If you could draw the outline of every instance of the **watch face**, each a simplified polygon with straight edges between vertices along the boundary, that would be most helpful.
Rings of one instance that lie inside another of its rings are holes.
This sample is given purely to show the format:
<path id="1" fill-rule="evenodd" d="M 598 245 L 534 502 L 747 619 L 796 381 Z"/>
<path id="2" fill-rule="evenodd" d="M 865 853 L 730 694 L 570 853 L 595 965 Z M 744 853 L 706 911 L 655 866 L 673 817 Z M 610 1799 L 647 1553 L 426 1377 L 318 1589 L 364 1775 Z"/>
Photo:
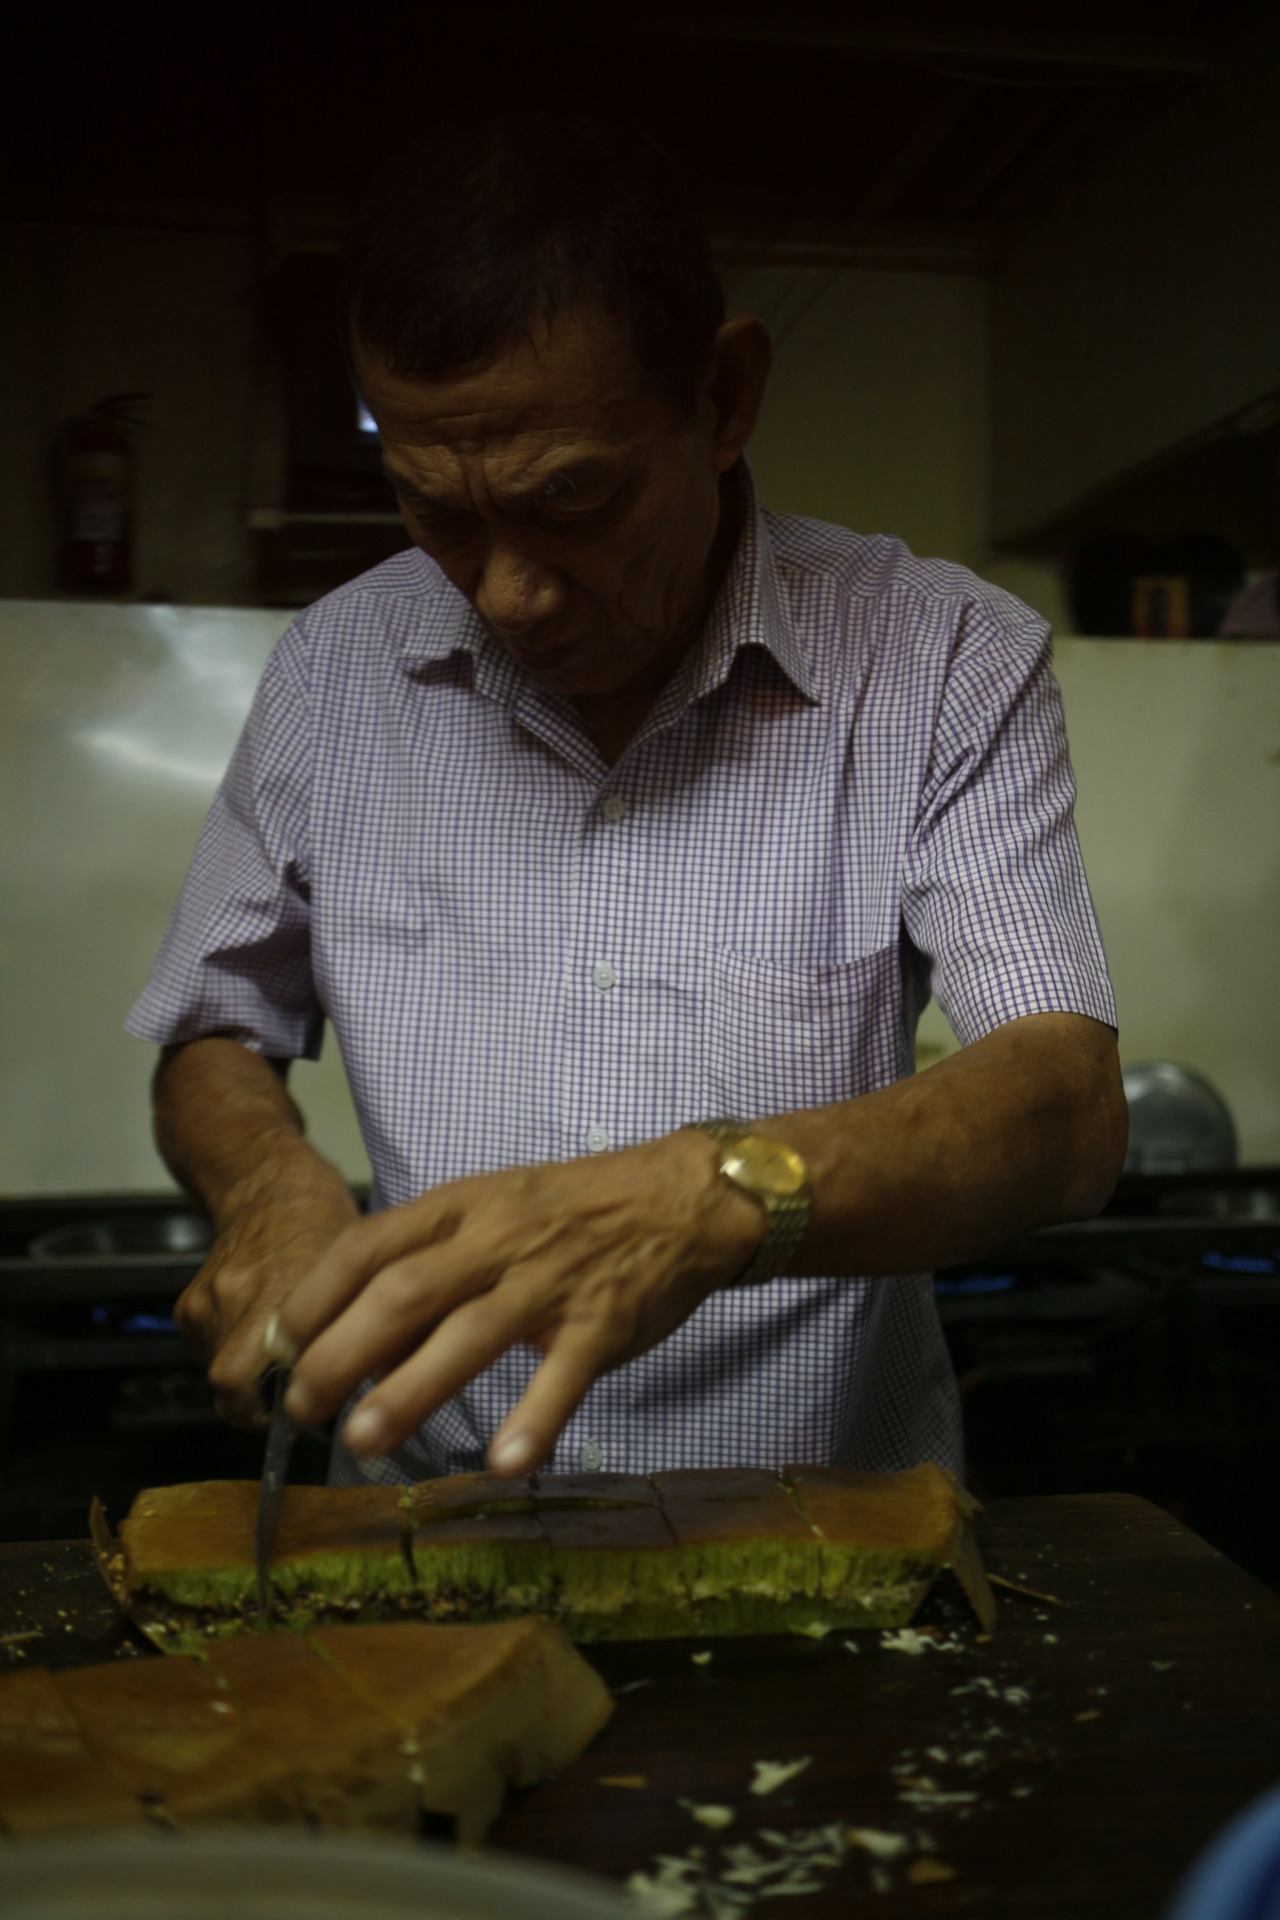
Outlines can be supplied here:
<path id="1" fill-rule="evenodd" d="M 727 1151 L 724 1163 L 724 1173 L 748 1189 L 764 1196 L 783 1198 L 801 1192 L 805 1186 L 806 1172 L 803 1160 L 793 1149 L 772 1138 L 749 1134 L 739 1137 Z"/>

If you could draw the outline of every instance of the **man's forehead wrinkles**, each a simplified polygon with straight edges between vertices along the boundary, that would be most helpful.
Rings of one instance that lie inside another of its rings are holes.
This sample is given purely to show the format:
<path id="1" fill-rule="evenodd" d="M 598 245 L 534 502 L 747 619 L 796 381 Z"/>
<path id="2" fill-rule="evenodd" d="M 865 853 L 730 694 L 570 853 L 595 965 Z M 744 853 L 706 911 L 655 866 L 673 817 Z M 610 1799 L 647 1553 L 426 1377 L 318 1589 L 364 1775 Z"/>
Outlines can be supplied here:
<path id="1" fill-rule="evenodd" d="M 401 496 L 409 500 L 440 501 L 475 492 L 478 480 L 484 492 L 496 498 L 524 501 L 542 496 L 570 495 L 580 490 L 621 476 L 626 464 L 626 449 L 621 448 L 566 456 L 565 450 L 553 449 L 541 457 L 521 459 L 518 454 L 503 454 L 486 459 L 470 460 L 453 455 L 435 468 L 425 460 L 420 468 L 398 466 L 384 458 L 384 470 Z"/>

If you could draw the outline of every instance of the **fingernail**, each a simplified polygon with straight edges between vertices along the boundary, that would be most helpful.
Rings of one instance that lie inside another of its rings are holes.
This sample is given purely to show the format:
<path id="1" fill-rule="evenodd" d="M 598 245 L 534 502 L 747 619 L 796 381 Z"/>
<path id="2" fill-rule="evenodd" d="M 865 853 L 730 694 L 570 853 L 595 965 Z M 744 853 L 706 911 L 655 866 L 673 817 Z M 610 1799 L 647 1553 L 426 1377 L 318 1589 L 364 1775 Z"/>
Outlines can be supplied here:
<path id="1" fill-rule="evenodd" d="M 297 1345 L 281 1326 L 278 1314 L 272 1314 L 266 1322 L 263 1341 L 264 1351 L 267 1358 L 285 1366 L 291 1366 L 296 1362 L 298 1355 Z"/>
<path id="2" fill-rule="evenodd" d="M 494 1442 L 489 1449 L 490 1464 L 496 1470 L 502 1472 L 514 1472 L 523 1469 L 530 1460 L 533 1450 L 531 1440 L 525 1434 L 514 1434 Z"/>
<path id="3" fill-rule="evenodd" d="M 352 1413 L 343 1428 L 343 1441 L 354 1453 L 375 1454 L 386 1450 L 388 1424 L 385 1416 L 378 1407 L 362 1406 Z"/>

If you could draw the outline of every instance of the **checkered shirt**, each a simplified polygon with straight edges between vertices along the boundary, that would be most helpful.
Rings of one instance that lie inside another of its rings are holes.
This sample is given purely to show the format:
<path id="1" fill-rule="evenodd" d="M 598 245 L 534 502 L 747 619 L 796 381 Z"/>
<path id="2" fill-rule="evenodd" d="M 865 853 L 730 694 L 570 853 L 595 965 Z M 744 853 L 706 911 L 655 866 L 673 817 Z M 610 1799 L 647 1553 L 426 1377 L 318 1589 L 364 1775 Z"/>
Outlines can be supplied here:
<path id="1" fill-rule="evenodd" d="M 160 1044 L 228 1032 L 271 1057 L 316 1056 L 328 1020 L 340 1045 L 382 1208 L 460 1175 L 625 1147 L 709 1116 L 755 1117 L 853 1099 L 912 1072 L 915 1022 L 931 990 L 963 1044 L 1019 1016 L 1060 1009 L 1114 1023 L 1113 1003 L 1072 822 L 1073 784 L 1046 625 L 1025 607 L 955 565 L 914 559 L 900 543 L 760 510 L 754 501 L 707 626 L 616 766 L 606 766 L 568 699 L 537 688 L 426 556 L 410 549 L 323 599 L 292 623 L 269 662 L 130 1031 Z M 599 1379 L 562 1434 L 551 1467 L 630 1470 L 809 1461 L 891 1470 L 926 1458 L 961 1467 L 958 1403 L 927 1275 L 790 1278 L 713 1295 L 662 1345 Z M 529 1381 L 539 1356 L 520 1346 L 483 1373 L 388 1459 L 361 1465 L 337 1447 L 334 1479 L 410 1479 L 481 1466 L 488 1438 Z"/>

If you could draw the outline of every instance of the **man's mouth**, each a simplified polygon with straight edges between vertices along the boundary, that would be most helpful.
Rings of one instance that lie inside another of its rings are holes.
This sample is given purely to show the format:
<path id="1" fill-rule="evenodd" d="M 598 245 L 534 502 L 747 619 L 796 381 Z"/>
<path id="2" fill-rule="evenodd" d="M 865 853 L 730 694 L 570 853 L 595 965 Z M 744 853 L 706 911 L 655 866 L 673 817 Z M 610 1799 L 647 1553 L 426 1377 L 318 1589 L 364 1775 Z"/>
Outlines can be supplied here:
<path id="1" fill-rule="evenodd" d="M 576 643 L 572 640 L 559 641 L 553 644 L 528 644 L 508 639 L 504 644 L 512 656 L 520 665 L 533 672 L 550 672 L 567 663 L 576 650 Z"/>

